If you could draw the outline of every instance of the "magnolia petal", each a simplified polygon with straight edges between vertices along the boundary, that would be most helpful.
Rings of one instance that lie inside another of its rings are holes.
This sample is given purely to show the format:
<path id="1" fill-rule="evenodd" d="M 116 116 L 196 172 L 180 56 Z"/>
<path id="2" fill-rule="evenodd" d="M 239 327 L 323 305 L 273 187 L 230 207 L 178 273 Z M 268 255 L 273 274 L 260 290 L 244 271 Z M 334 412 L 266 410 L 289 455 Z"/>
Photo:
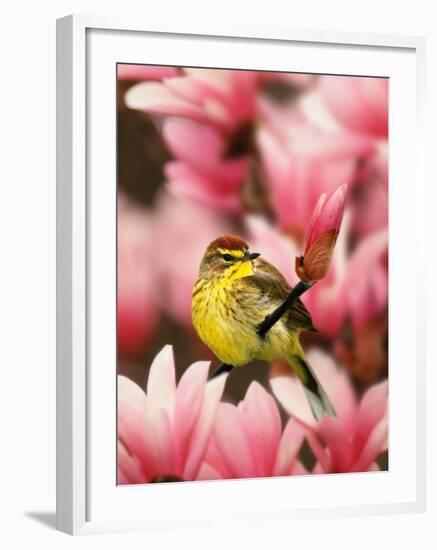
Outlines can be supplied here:
<path id="1" fill-rule="evenodd" d="M 180 464 L 184 466 L 188 453 L 192 435 L 194 430 L 195 424 L 199 416 L 203 402 L 209 363 L 205 362 L 198 362 L 189 367 L 184 373 L 181 378 L 178 385 L 173 416 L 174 436 L 176 443 Z"/>
<path id="2" fill-rule="evenodd" d="M 153 429 L 148 422 L 145 414 L 140 415 L 134 409 L 118 404 L 118 421 L 117 425 L 118 431 L 118 438 L 128 450 L 130 454 L 137 457 L 141 465 L 141 468 L 147 478 L 153 477 L 155 469 L 155 462 L 151 429 Z"/>
<path id="3" fill-rule="evenodd" d="M 143 414 L 146 410 L 147 406 L 147 397 L 144 391 L 138 385 L 128 378 L 122 375 L 117 375 L 117 392 L 118 406 L 124 406 L 125 404 L 137 411 L 139 414 Z"/>
<path id="4" fill-rule="evenodd" d="M 147 392 L 149 407 L 159 409 L 165 409 L 170 415 L 173 409 L 176 390 L 175 371 L 174 365 L 173 350 L 170 345 L 166 345 L 162 349 L 156 356 L 151 366 L 149 373 L 147 387 Z"/>
<path id="5" fill-rule="evenodd" d="M 367 441 L 362 451 L 360 456 L 350 470 L 352 472 L 358 472 L 367 471 L 371 466 L 374 461 L 380 454 L 386 450 L 388 427 L 388 418 L 385 416 L 378 425 L 374 428 Z"/>
<path id="6" fill-rule="evenodd" d="M 207 189 L 200 185 L 198 181 L 186 180 L 173 180 L 168 183 L 168 190 L 176 197 L 210 209 L 219 212 L 227 212 L 231 214 L 237 214 L 241 213 L 241 206 L 237 195 L 233 193 L 224 195 L 218 191 Z"/>
<path id="7" fill-rule="evenodd" d="M 141 468 L 146 476 L 152 475 L 154 468 L 152 456 L 150 434 L 146 433 L 147 419 L 147 399 L 146 395 L 139 386 L 126 377 L 119 375 L 117 379 L 118 418 L 117 427 L 118 437 L 130 454 L 137 456 L 141 464 Z"/>
<path id="8" fill-rule="evenodd" d="M 265 127 L 261 127 L 257 132 L 257 142 L 266 175 L 270 183 L 271 201 L 280 226 L 284 228 L 294 227 L 301 228 L 303 221 L 307 219 L 308 179 L 309 163 L 301 161 L 300 157 L 293 157 L 285 148 L 279 137 Z"/>
<path id="9" fill-rule="evenodd" d="M 148 401 L 144 398 L 143 406 L 140 411 L 137 404 L 130 405 L 129 397 L 133 395 L 132 387 L 137 385 L 121 376 L 123 384 L 119 383 L 118 396 L 118 438 L 131 455 L 137 458 L 147 479 L 153 478 L 157 475 L 167 475 L 172 473 L 173 457 L 174 453 L 172 448 L 170 428 L 167 413 L 162 409 L 154 409 L 148 406 Z"/>
<path id="10" fill-rule="evenodd" d="M 147 482 L 145 475 L 140 466 L 133 456 L 130 455 L 120 440 L 119 439 L 117 447 L 117 459 L 118 475 L 117 484 L 139 484 Z"/>
<path id="11" fill-rule="evenodd" d="M 226 70 L 209 69 L 199 68 L 185 68 L 184 72 L 191 77 L 219 91 L 224 95 L 231 93 L 231 75 L 232 71 Z"/>
<path id="12" fill-rule="evenodd" d="M 222 102 L 211 99 L 206 99 L 204 106 L 205 111 L 212 121 L 223 126 L 227 131 L 232 131 L 234 128 L 234 121 L 231 114 Z"/>
<path id="13" fill-rule="evenodd" d="M 305 237 L 306 249 L 316 240 L 313 234 L 314 225 L 326 201 L 327 196 L 326 193 L 322 193 L 319 198 L 314 209 L 310 220 L 308 224 Z"/>
<path id="14" fill-rule="evenodd" d="M 377 137 L 386 138 L 388 134 L 388 79 L 380 78 L 325 76 L 320 79 L 321 91 L 335 117 L 346 127 L 352 130 Z"/>
<path id="15" fill-rule="evenodd" d="M 207 99 L 213 97 L 219 100 L 223 100 L 223 95 L 219 90 L 208 83 L 200 79 L 187 76 L 182 76 L 174 78 L 166 79 L 165 84 L 171 91 L 184 100 L 195 103 L 201 107 Z"/>
<path id="16" fill-rule="evenodd" d="M 326 200 L 320 210 L 320 211 L 315 220 L 312 231 L 312 238 L 315 239 L 320 235 L 328 231 L 334 230 L 337 234 L 339 232 L 344 212 L 344 208 L 346 200 L 348 187 L 348 184 L 343 184 Z M 307 243 L 307 248 L 311 246 L 311 242 Z"/>
<path id="17" fill-rule="evenodd" d="M 244 174 L 246 170 L 246 163 L 223 163 L 221 166 L 211 167 L 211 172 L 202 172 L 186 162 L 176 161 L 170 161 L 165 166 L 165 173 L 172 184 L 184 185 L 188 188 L 195 187 L 201 192 L 215 194 L 219 197 L 221 195 L 233 196 L 233 198 L 238 199 L 238 192 L 241 186 Z"/>
<path id="18" fill-rule="evenodd" d="M 240 122 L 251 119 L 256 115 L 256 87 L 259 80 L 259 73 L 253 71 L 235 70 L 231 72 L 232 93 L 228 97 L 228 107 L 234 120 Z"/>
<path id="19" fill-rule="evenodd" d="M 356 441 L 355 444 L 362 448 L 374 427 L 378 424 L 387 413 L 387 402 L 388 382 L 384 381 L 373 386 L 367 390 L 362 399 L 358 411 L 357 424 L 355 437 Z"/>
<path id="20" fill-rule="evenodd" d="M 184 100 L 176 95 L 164 84 L 155 82 L 143 82 L 133 86 L 125 93 L 125 103 L 129 108 L 166 115 L 181 116 L 200 121 L 207 121 L 208 119 L 203 109 L 195 104 Z"/>
<path id="21" fill-rule="evenodd" d="M 214 480 L 223 479 L 223 478 L 218 471 L 213 468 L 213 467 L 206 463 L 202 463 L 201 468 L 200 466 L 199 472 L 196 479 L 199 480 Z"/>
<path id="22" fill-rule="evenodd" d="M 334 133 L 330 131 L 326 132 L 320 132 L 309 126 L 307 120 L 301 123 L 291 125 L 285 132 L 289 142 L 290 152 L 305 157 L 309 160 L 338 162 L 349 159 L 356 158 L 365 158 L 369 157 L 377 151 L 375 140 L 371 138 L 349 132 Z"/>
<path id="23" fill-rule="evenodd" d="M 313 242 L 309 249 L 305 254 L 303 260 L 299 265 L 303 268 L 303 272 L 298 268 L 296 272 L 303 280 L 312 281 L 317 281 L 324 278 L 326 275 L 330 265 L 338 233 L 334 230 L 330 230 L 318 236 Z"/>
<path id="24" fill-rule="evenodd" d="M 322 274 L 313 280 L 317 280 L 323 277 L 326 273 L 332 254 L 333 249 L 342 222 L 347 191 L 347 185 L 343 184 L 326 200 L 323 194 L 317 203 L 309 226 L 308 237 L 305 247 L 305 255 L 304 264 L 305 270 L 314 269 L 315 272 L 319 271 Z"/>
<path id="25" fill-rule="evenodd" d="M 280 143 L 277 137 L 265 127 L 261 127 L 257 132 L 257 140 L 265 169 L 274 189 L 278 187 L 281 189 L 289 187 L 288 175 L 290 164 L 290 160 L 289 156 Z"/>
<path id="26" fill-rule="evenodd" d="M 224 138 L 213 127 L 188 120 L 170 119 L 164 123 L 162 131 L 165 141 L 176 158 L 187 161 L 194 166 L 207 172 L 210 166 L 216 164 L 218 159 L 222 156 L 225 146 Z"/>
<path id="27" fill-rule="evenodd" d="M 322 474 L 329 473 L 328 471 L 327 473 L 319 462 L 317 462 L 314 467 L 312 471 L 312 474 L 316 475 L 318 474 Z"/>
<path id="28" fill-rule="evenodd" d="M 327 105 L 325 100 L 317 88 L 316 89 L 301 95 L 298 100 L 300 109 L 305 114 L 305 124 L 316 129 L 316 130 L 326 132 L 326 133 L 340 135 L 344 133 L 344 130 L 331 112 Z"/>
<path id="29" fill-rule="evenodd" d="M 325 448 L 319 440 L 317 435 L 313 432 L 311 430 L 307 430 L 306 434 L 306 438 L 311 449 L 318 462 L 325 473 L 330 473 L 332 472 L 330 452 L 329 449 Z"/>
<path id="30" fill-rule="evenodd" d="M 342 419 L 333 418 L 325 416 L 318 425 L 317 434 L 323 441 L 329 450 L 330 464 L 330 471 L 338 473 L 348 472 L 355 459 L 355 448 L 351 439 L 352 431 L 348 425 L 341 421 Z"/>
<path id="31" fill-rule="evenodd" d="M 127 485 L 131 483 L 130 481 L 125 475 L 122 470 L 118 469 L 117 472 L 117 485 Z"/>
<path id="32" fill-rule="evenodd" d="M 232 472 L 225 461 L 222 454 L 217 445 L 216 439 L 213 431 L 205 454 L 204 463 L 205 463 L 219 473 L 220 477 L 224 479 L 231 479 L 233 476 Z"/>
<path id="33" fill-rule="evenodd" d="M 307 475 L 310 473 L 300 461 L 296 460 L 295 460 L 292 465 L 291 470 L 289 475 Z"/>
<path id="34" fill-rule="evenodd" d="M 291 417 L 288 421 L 281 438 L 276 457 L 276 461 L 273 470 L 273 475 L 277 476 L 294 474 L 298 473 L 299 467 L 302 466 L 296 459 L 301 447 L 304 437 L 304 432 L 301 425 L 294 419 Z M 305 469 L 303 470 L 307 473 Z"/>
<path id="35" fill-rule="evenodd" d="M 218 409 L 214 434 L 214 439 L 224 462 L 234 478 L 257 477 L 257 471 L 240 411 L 233 405 L 226 403 L 221 403 Z"/>
<path id="36" fill-rule="evenodd" d="M 199 417 L 193 431 L 190 446 L 190 452 L 184 468 L 184 479 L 194 479 L 198 472 L 201 463 L 204 457 L 211 435 L 217 411 L 217 408 L 223 393 L 224 386 L 228 375 L 221 375 L 207 383 L 201 410 Z"/>
<path id="37" fill-rule="evenodd" d="M 154 466 L 154 477 L 168 476 L 172 475 L 181 476 L 181 470 L 177 464 L 176 455 L 176 451 L 172 435 L 172 431 L 169 417 L 166 410 L 160 409 L 153 409 L 149 411 L 146 429 L 151 442 L 151 454 Z"/>
<path id="38" fill-rule="evenodd" d="M 271 476 L 275 462 L 277 449 L 281 438 L 281 422 L 279 412 L 275 403 L 271 395 L 257 382 L 252 382 L 241 405 L 241 409 L 244 428 L 247 435 L 257 471 L 259 476 Z"/>
<path id="39" fill-rule="evenodd" d="M 285 376 L 276 376 L 270 379 L 270 385 L 275 396 L 287 412 L 306 426 L 312 427 L 314 428 L 316 424 L 302 386 L 297 377 Z"/>

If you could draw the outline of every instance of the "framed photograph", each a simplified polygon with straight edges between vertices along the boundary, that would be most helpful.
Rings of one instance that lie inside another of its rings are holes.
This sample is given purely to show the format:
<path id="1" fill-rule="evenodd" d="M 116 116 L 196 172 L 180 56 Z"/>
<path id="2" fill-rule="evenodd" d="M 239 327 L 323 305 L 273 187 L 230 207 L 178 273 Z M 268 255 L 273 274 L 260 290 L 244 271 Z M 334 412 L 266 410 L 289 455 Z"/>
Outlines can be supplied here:
<path id="1" fill-rule="evenodd" d="M 265 29 L 183 29 L 94 17 L 70 16 L 57 22 L 57 526 L 71 535 L 118 530 L 203 526 L 233 522 L 424 511 L 426 480 L 425 458 L 424 255 L 423 232 L 426 200 L 422 153 L 424 42 L 421 38 Z"/>

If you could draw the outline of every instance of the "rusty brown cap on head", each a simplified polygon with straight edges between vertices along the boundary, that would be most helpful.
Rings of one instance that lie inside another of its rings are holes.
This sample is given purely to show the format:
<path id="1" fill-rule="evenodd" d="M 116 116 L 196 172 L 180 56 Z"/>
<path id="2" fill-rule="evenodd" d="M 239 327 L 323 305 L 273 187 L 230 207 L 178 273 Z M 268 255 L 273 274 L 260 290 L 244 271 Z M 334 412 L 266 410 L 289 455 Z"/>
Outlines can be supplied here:
<path id="1" fill-rule="evenodd" d="M 248 250 L 249 246 L 244 240 L 237 236 L 229 235 L 225 235 L 216 239 L 210 243 L 207 249 L 207 252 L 210 252 L 218 248 L 222 248 L 228 250 Z"/>

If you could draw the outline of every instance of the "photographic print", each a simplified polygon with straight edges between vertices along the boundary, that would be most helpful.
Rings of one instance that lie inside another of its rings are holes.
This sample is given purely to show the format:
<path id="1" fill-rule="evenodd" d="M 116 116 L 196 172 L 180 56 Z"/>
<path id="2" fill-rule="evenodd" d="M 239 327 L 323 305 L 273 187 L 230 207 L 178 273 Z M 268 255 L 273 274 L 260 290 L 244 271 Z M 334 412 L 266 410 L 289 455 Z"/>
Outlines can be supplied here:
<path id="1" fill-rule="evenodd" d="M 181 67 L 117 64 L 117 481 L 119 485 L 378 471 L 388 467 L 388 78 Z"/>

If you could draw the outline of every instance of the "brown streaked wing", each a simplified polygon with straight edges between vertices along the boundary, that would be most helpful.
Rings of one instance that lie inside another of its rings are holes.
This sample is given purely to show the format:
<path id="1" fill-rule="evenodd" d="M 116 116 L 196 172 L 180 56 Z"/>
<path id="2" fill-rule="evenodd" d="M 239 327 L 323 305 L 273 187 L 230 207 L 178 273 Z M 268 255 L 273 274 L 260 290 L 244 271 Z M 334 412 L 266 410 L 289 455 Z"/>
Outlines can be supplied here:
<path id="1" fill-rule="evenodd" d="M 272 302 L 272 310 L 280 304 L 285 299 L 292 288 L 277 268 L 262 258 L 258 258 L 255 262 L 256 270 L 254 275 L 245 278 L 245 282 L 255 285 L 262 296 L 269 297 Z M 298 329 L 315 330 L 313 326 L 310 314 L 301 300 L 299 298 L 288 311 L 287 323 L 291 329 Z"/>

